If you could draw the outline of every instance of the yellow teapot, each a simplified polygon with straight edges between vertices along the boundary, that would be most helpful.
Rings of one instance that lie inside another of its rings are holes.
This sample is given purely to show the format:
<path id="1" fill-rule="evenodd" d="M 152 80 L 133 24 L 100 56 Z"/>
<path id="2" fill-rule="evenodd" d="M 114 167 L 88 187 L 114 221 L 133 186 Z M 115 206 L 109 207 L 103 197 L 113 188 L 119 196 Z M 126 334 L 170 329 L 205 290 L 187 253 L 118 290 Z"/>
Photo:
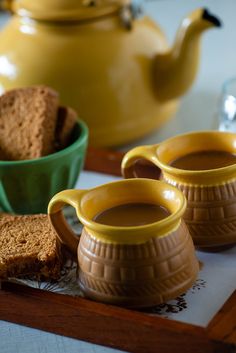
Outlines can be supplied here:
<path id="1" fill-rule="evenodd" d="M 220 26 L 220 21 L 205 9 L 197 9 L 184 19 L 178 31 L 173 47 L 169 49 L 164 35 L 156 24 L 147 16 L 135 20 L 133 8 L 127 0 L 17 0 L 13 1 L 5 0 L 5 4 L 11 7 L 13 15 L 10 21 L 0 33 L 0 91 L 16 87 L 42 83 L 50 86 L 59 91 L 62 103 L 73 107 L 86 122 L 90 130 L 90 144 L 96 146 L 112 146 L 124 144 L 141 137 L 158 127 L 176 112 L 179 97 L 188 89 L 194 80 L 198 65 L 200 34 L 210 27 Z"/>

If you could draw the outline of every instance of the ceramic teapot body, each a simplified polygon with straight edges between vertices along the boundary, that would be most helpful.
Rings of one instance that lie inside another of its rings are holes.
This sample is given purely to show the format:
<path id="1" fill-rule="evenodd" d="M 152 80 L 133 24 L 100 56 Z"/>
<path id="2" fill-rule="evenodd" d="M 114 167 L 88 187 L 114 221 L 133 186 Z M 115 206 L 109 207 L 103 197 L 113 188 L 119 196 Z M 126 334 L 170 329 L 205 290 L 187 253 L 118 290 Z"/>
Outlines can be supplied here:
<path id="1" fill-rule="evenodd" d="M 31 12 L 18 4 L 15 14 L 0 34 L 0 80 L 1 90 L 41 83 L 51 86 L 60 92 L 61 100 L 63 104 L 72 106 L 87 123 L 90 130 L 90 144 L 98 146 L 109 146 L 122 144 L 129 142 L 142 136 L 156 128 L 173 115 L 177 107 L 177 97 L 190 86 L 194 78 L 197 66 L 196 58 L 198 53 L 198 34 L 204 29 L 214 25 L 212 21 L 204 19 L 202 24 L 203 9 L 197 11 L 192 20 L 196 28 L 189 26 L 181 30 L 182 36 L 184 31 L 187 42 L 177 36 L 176 44 L 173 48 L 174 52 L 168 50 L 166 39 L 160 29 L 147 17 L 133 21 L 131 29 L 127 29 L 122 23 L 119 12 L 115 12 L 89 19 L 71 18 L 65 10 L 61 13 L 66 17 L 50 18 L 43 14 L 41 19 L 36 10 Z M 188 71 L 178 77 L 179 69 L 191 59 L 185 57 L 188 50 L 188 36 L 196 37 L 192 46 L 192 55 L 195 57 L 188 66 Z"/>

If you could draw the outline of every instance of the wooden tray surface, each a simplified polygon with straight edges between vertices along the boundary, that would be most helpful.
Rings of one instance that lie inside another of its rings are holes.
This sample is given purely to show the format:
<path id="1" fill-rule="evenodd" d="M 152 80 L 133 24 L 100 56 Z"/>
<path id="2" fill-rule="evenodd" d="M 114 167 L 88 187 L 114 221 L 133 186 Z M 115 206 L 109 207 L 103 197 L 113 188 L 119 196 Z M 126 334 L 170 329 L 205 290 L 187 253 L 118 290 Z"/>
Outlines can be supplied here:
<path id="1" fill-rule="evenodd" d="M 175 321 L 156 316 L 150 316 L 144 313 L 111 306 L 72 296 L 59 294 L 9 282 L 2 282 L 0 293 L 0 319 L 36 328 L 50 332 L 124 350 L 129 352 L 146 353 L 173 353 L 179 349 L 183 353 L 213 353 L 236 352 L 236 290 L 211 321 L 206 328 L 190 324 Z M 122 152 L 99 150 L 89 148 L 84 169 L 108 174 L 120 175 L 120 164 L 123 156 Z M 150 174 L 150 165 L 143 165 L 144 173 Z"/>

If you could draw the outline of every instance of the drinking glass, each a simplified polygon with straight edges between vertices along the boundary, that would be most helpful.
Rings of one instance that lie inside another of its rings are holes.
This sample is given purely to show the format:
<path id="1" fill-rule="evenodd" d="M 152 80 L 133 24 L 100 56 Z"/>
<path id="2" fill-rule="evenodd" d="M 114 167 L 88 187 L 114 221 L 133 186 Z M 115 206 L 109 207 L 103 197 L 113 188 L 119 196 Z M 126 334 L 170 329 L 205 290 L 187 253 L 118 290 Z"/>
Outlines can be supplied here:
<path id="1" fill-rule="evenodd" d="M 219 107 L 219 114 L 218 129 L 221 131 L 227 131 L 236 132 L 236 77 L 233 77 L 225 82 L 222 87 L 222 90 L 220 98 Z"/>

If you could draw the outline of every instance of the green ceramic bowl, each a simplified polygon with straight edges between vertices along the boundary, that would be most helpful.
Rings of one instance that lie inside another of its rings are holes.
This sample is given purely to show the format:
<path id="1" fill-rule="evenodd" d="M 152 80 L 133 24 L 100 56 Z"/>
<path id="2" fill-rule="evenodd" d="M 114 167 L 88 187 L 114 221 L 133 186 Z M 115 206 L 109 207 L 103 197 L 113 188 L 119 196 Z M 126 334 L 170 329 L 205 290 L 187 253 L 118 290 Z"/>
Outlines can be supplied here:
<path id="1" fill-rule="evenodd" d="M 19 214 L 24 214 L 47 213 L 47 209 L 48 203 L 54 194 L 62 190 L 74 187 L 80 172 L 83 166 L 88 140 L 88 130 L 86 126 L 82 121 L 78 121 L 78 123 L 73 131 L 72 142 L 68 147 L 60 151 L 47 156 L 36 159 L 19 161 L 0 161 L 0 207 L 2 211 Z"/>

